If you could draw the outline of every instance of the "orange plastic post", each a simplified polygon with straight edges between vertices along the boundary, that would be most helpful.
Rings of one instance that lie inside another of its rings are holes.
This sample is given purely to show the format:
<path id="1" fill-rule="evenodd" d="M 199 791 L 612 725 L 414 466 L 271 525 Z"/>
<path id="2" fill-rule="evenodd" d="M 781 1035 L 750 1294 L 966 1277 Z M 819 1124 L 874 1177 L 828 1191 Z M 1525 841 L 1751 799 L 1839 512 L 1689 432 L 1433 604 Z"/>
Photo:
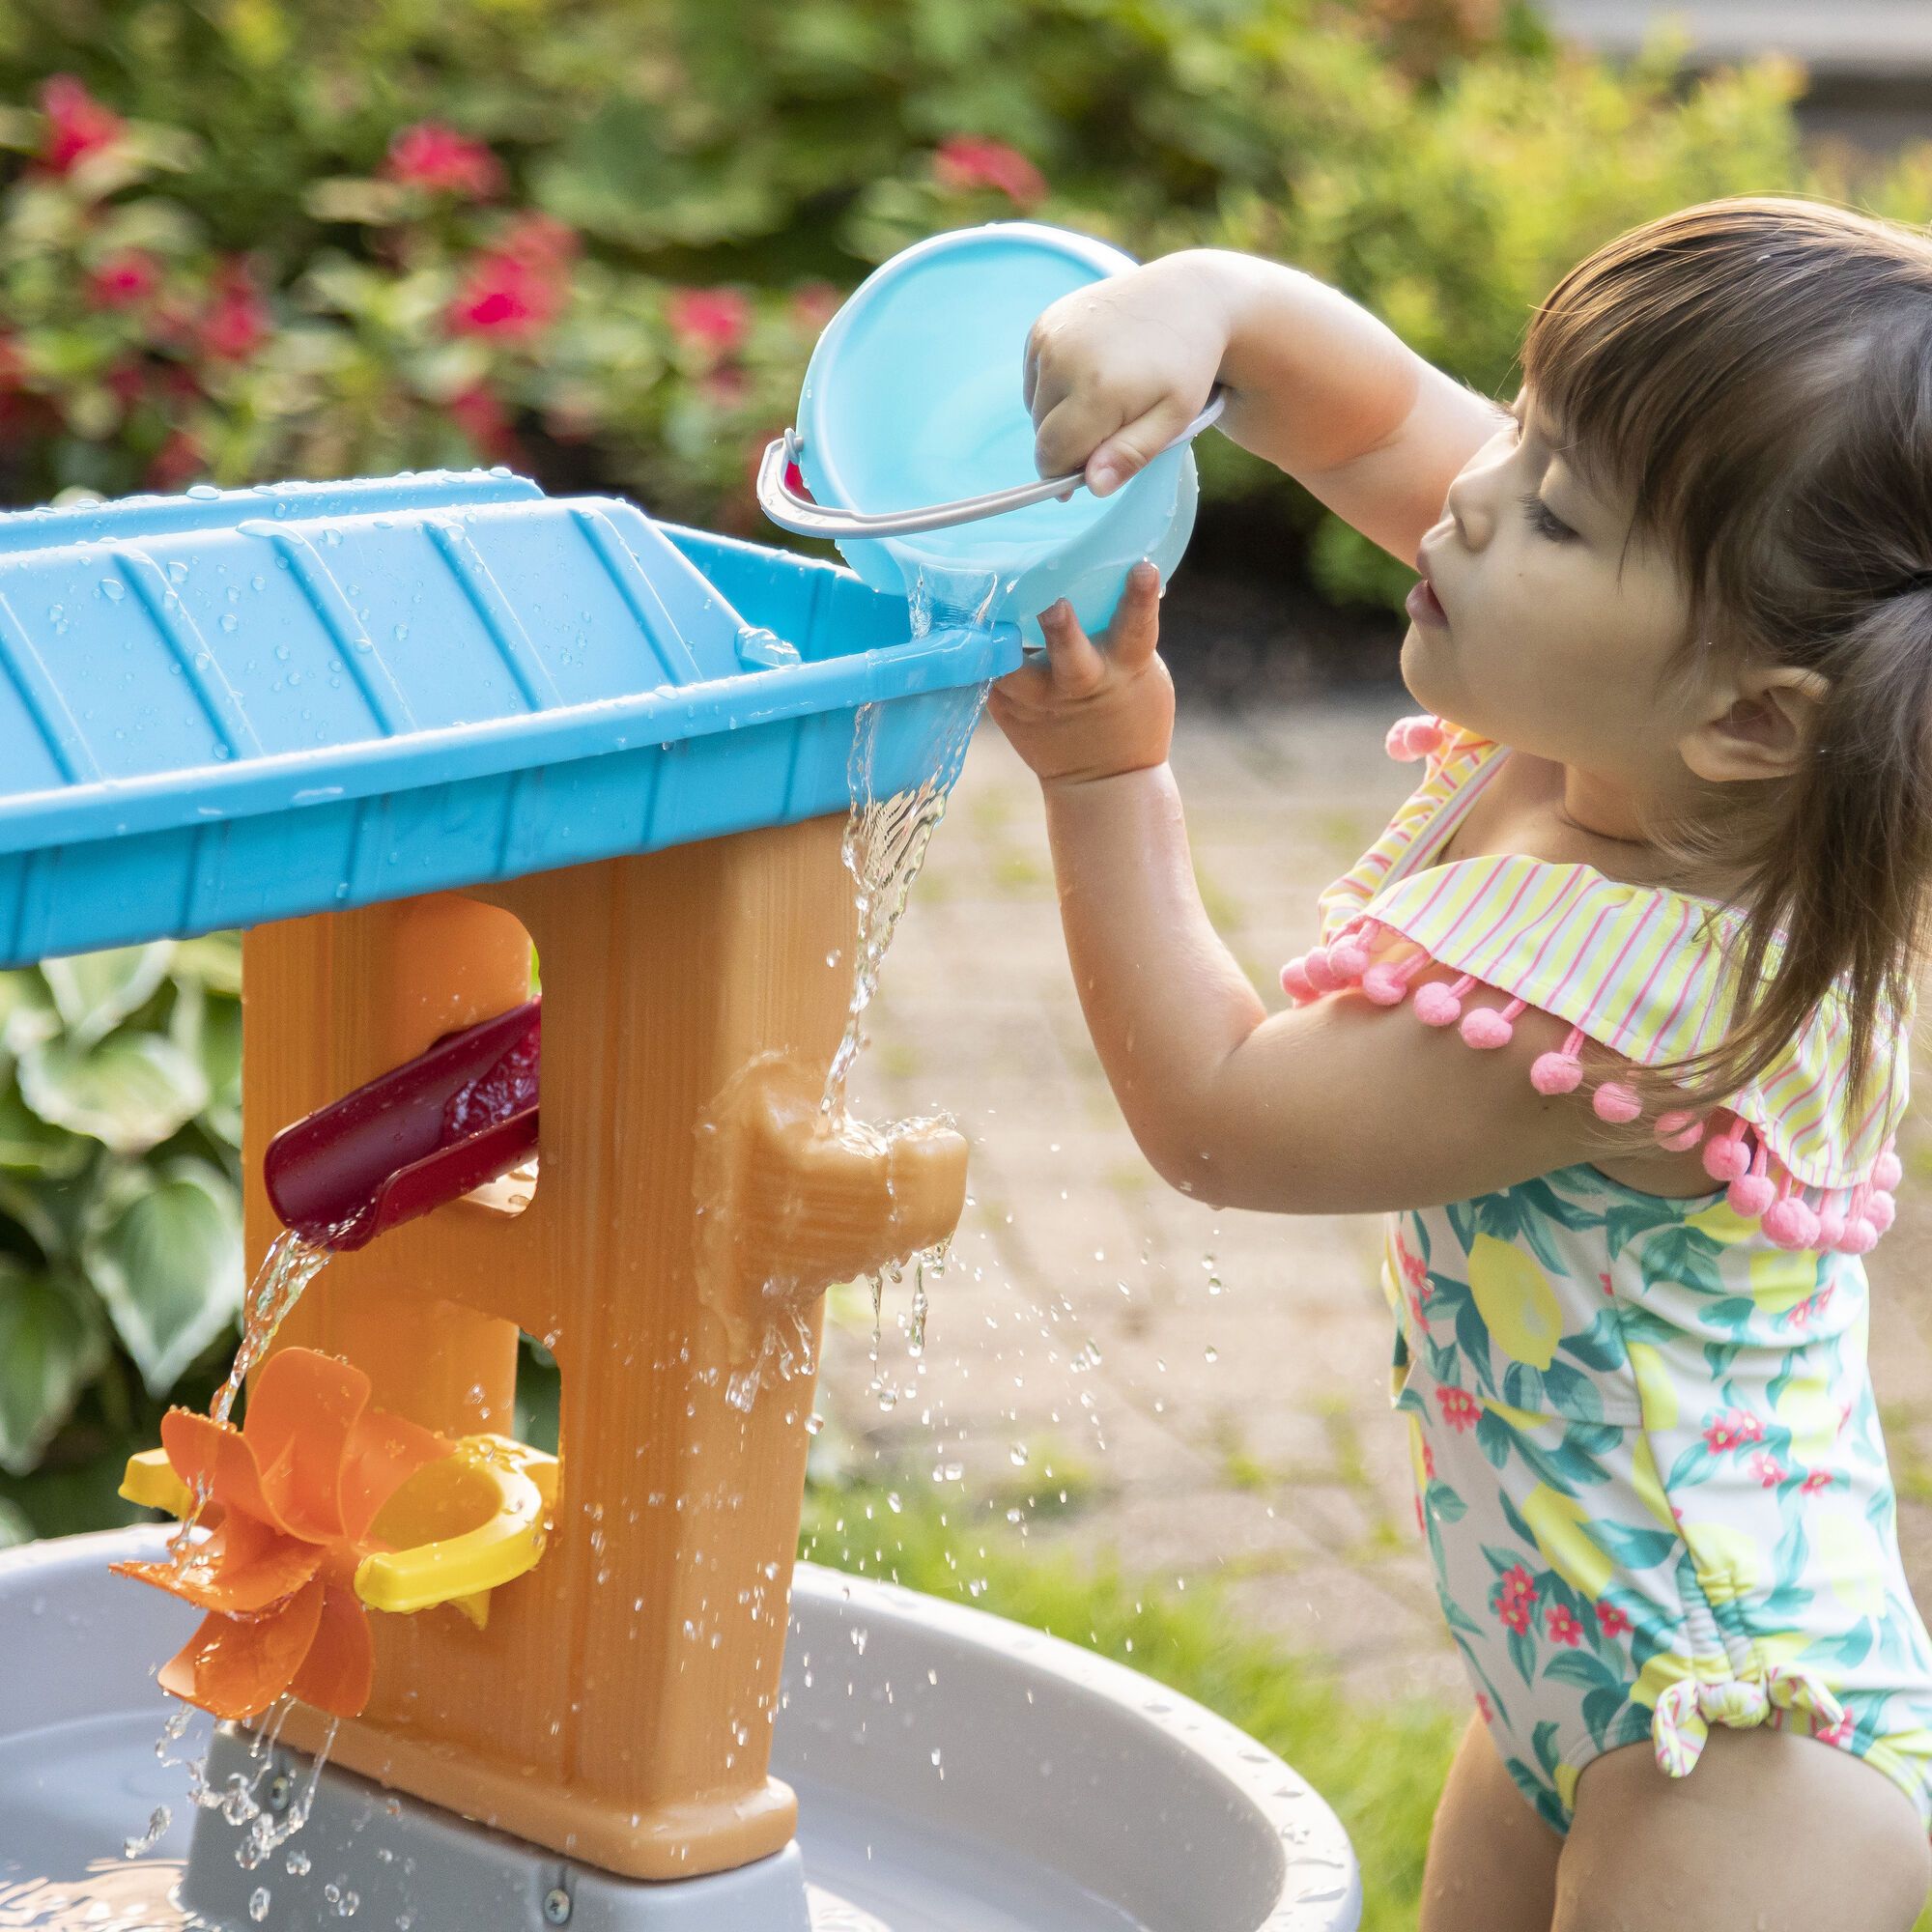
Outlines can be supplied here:
<path id="1" fill-rule="evenodd" d="M 513 1219 L 461 1202 L 328 1264 L 280 1337 L 346 1355 L 369 1372 L 381 1406 L 451 1435 L 509 1427 L 517 1326 L 549 1340 L 563 1377 L 560 1492 L 549 1548 L 535 1571 L 497 1590 L 482 1631 L 449 1607 L 377 1619 L 375 1688 L 362 1718 L 342 1725 L 331 1755 L 356 1771 L 578 1859 L 631 1876 L 663 1880 L 729 1868 L 781 1849 L 794 1830 L 795 1799 L 768 1771 L 815 1376 L 771 1377 L 747 1412 L 726 1400 L 733 1373 L 756 1361 L 765 1321 L 802 1312 L 815 1355 L 824 1286 L 945 1237 L 963 1205 L 965 1145 L 934 1122 L 895 1137 L 830 1134 L 814 1104 L 845 1019 L 856 932 L 838 819 L 822 819 L 528 878 L 490 890 L 491 906 L 445 896 L 290 923 L 248 935 L 244 978 L 244 1108 L 249 1249 L 258 1261 L 276 1230 L 258 1177 L 272 1133 L 454 1028 L 517 1003 L 527 991 L 527 930 L 541 956 L 545 1007 L 539 1180 L 531 1206 Z M 325 1726 L 298 1709 L 283 1735 L 313 1749 Z"/>

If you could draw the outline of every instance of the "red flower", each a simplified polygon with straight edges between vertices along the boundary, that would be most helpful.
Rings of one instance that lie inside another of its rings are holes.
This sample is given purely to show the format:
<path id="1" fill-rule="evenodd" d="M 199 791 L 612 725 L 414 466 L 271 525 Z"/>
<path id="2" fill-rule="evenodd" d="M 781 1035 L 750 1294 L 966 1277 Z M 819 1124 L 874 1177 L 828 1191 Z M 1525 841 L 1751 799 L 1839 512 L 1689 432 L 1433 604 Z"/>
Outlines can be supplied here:
<path id="1" fill-rule="evenodd" d="M 479 453 L 497 460 L 521 454 L 508 415 L 496 393 L 480 382 L 449 399 L 448 412 Z"/>
<path id="2" fill-rule="evenodd" d="M 159 491 L 172 491 L 203 472 L 206 465 L 206 454 L 200 441 L 191 432 L 178 427 L 172 431 L 160 449 L 149 463 L 144 479 L 151 488 Z"/>
<path id="3" fill-rule="evenodd" d="M 674 336 L 684 346 L 707 350 L 720 356 L 729 356 L 741 347 L 750 327 L 751 306 L 744 294 L 726 287 L 678 290 L 667 303 L 667 321 Z"/>
<path id="4" fill-rule="evenodd" d="M 1027 209 L 1041 200 L 1047 192 L 1047 183 L 1033 162 L 1007 144 L 981 137 L 960 135 L 942 141 L 933 157 L 934 173 L 942 187 L 960 193 L 985 187 L 1003 193 L 1017 206 Z"/>
<path id="5" fill-rule="evenodd" d="M 1605 1271 L 1600 1271 L 1599 1281 L 1602 1292 L 1606 1297 L 1614 1297 L 1615 1291 L 1612 1282 L 1611 1275 Z"/>
<path id="6" fill-rule="evenodd" d="M 70 74 L 49 77 L 41 90 L 41 105 L 47 121 L 41 151 L 42 158 L 55 174 L 67 175 L 90 155 L 113 144 L 125 129 L 123 120 L 91 96 L 81 82 Z"/>
<path id="7" fill-rule="evenodd" d="M 1433 1288 L 1427 1281 L 1427 1265 L 1421 1257 L 1411 1254 L 1398 1237 L 1395 1245 L 1402 1272 L 1410 1284 L 1419 1291 L 1425 1291 L 1424 1299 L 1433 1293 Z"/>
<path id="8" fill-rule="evenodd" d="M 1611 1605 L 1599 1603 L 1596 1606 L 1596 1612 L 1602 1634 L 1614 1638 L 1632 1628 L 1630 1618 L 1619 1608 Z"/>
<path id="9" fill-rule="evenodd" d="M 1444 1420 L 1451 1428 L 1459 1433 L 1475 1426 L 1481 1419 L 1482 1411 L 1480 1404 L 1463 1389 L 1448 1386 L 1437 1386 L 1436 1397 Z"/>
<path id="10" fill-rule="evenodd" d="M 120 249 L 103 258 L 88 275 L 82 295 L 88 306 L 99 310 L 121 310 L 140 306 L 158 286 L 158 269 L 154 257 L 142 249 Z"/>
<path id="11" fill-rule="evenodd" d="M 1492 1709 L 1486 1693 L 1479 1690 L 1475 1693 L 1475 1700 L 1478 1711 L 1487 1725 L 1494 1722 Z"/>
<path id="12" fill-rule="evenodd" d="M 467 276 L 445 312 L 445 326 L 452 333 L 480 335 L 517 344 L 529 343 L 546 331 L 561 313 L 569 294 L 568 267 L 578 242 L 569 226 L 543 214 L 530 214 L 508 226 L 493 246 L 472 256 Z"/>
<path id="13" fill-rule="evenodd" d="M 1553 1642 L 1575 1648 L 1581 1642 L 1582 1627 L 1566 1605 L 1554 1605 L 1547 1612 L 1546 1626 L 1548 1636 Z"/>
<path id="14" fill-rule="evenodd" d="M 1808 1494 L 1831 1486 L 1834 1479 L 1832 1471 L 1821 1468 L 1813 1468 L 1806 1472 L 1802 1485 L 1802 1492 Z"/>
<path id="15" fill-rule="evenodd" d="M 216 361 L 246 362 L 270 337 L 270 322 L 267 305 L 244 263 L 232 258 L 222 263 L 214 276 L 212 299 L 195 326 L 195 345 L 204 355 Z"/>
<path id="16" fill-rule="evenodd" d="M 1435 1463 L 1432 1446 L 1425 1440 L 1422 1445 L 1422 1458 L 1426 1479 L 1432 1481 L 1435 1478 Z"/>
<path id="17" fill-rule="evenodd" d="M 1747 1466 L 1750 1473 L 1764 1488 L 1775 1488 L 1784 1480 L 1786 1471 L 1771 1452 L 1760 1450 L 1749 1458 Z"/>
<path id="18" fill-rule="evenodd" d="M 1528 1572 L 1517 1564 L 1501 1576 L 1492 1592 L 1491 1606 L 1493 1612 L 1506 1627 L 1520 1634 L 1528 1632 L 1533 1605 L 1540 1596 Z"/>
<path id="19" fill-rule="evenodd" d="M 384 172 L 390 180 L 469 199 L 484 199 L 497 191 L 502 182 L 502 168 L 489 148 L 436 121 L 424 121 L 400 130 L 391 141 Z"/>

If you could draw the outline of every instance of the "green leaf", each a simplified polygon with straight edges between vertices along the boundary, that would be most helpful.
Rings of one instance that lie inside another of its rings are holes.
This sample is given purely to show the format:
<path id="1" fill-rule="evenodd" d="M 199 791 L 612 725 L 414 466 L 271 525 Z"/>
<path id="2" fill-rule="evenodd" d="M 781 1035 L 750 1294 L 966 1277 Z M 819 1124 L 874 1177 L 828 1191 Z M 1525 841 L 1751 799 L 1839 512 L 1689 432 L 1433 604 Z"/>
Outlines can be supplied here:
<path id="1" fill-rule="evenodd" d="M 239 933 L 218 932 L 176 943 L 170 972 L 178 979 L 193 980 L 212 992 L 239 998 L 242 988 L 242 947 Z"/>
<path id="2" fill-rule="evenodd" d="M 214 994 L 197 983 L 185 982 L 179 986 L 177 1003 L 169 1024 L 169 1037 L 198 1062 L 208 1083 L 211 1094 L 203 1119 L 211 1132 L 233 1147 L 240 1147 L 242 1127 L 242 1010 L 239 1001 Z"/>
<path id="3" fill-rule="evenodd" d="M 1615 1690 L 1618 1704 L 1622 1698 L 1620 1681 L 1604 1662 L 1587 1651 L 1564 1651 L 1552 1658 L 1543 1670 L 1545 1678 L 1572 1684 L 1587 1689 Z"/>
<path id="4" fill-rule="evenodd" d="M 34 1540 L 35 1532 L 30 1521 L 14 1504 L 0 1497 L 0 1548 L 20 1545 Z"/>
<path id="5" fill-rule="evenodd" d="M 28 1109 L 12 1081 L 0 1093 L 0 1170 L 50 1179 L 71 1179 L 93 1158 L 97 1149 L 89 1140 L 40 1119 Z"/>
<path id="6" fill-rule="evenodd" d="M 0 973 L 0 1046 L 14 1056 L 58 1035 L 62 1025 L 51 995 L 39 973 L 30 968 Z"/>
<path id="7" fill-rule="evenodd" d="M 156 1177 L 138 1167 L 121 1175 L 105 1198 L 82 1246 L 82 1263 L 152 1395 L 160 1396 L 239 1313 L 243 1286 L 243 1247 L 239 1199 L 224 1175 L 201 1162 L 183 1159 Z"/>
<path id="8" fill-rule="evenodd" d="M 43 1120 L 100 1141 L 118 1153 L 139 1153 L 168 1138 L 209 1103 L 209 1083 L 200 1066 L 176 1043 L 159 1036 L 118 1034 L 84 1050 L 63 1040 L 31 1049 L 18 1063 L 20 1092 L 28 1106 Z"/>
<path id="9" fill-rule="evenodd" d="M 43 961 L 41 969 L 72 1043 L 84 1046 L 103 1038 L 150 999 L 165 976 L 174 951 L 172 942 L 164 941 Z"/>
<path id="10" fill-rule="evenodd" d="M 106 1339 L 100 1324 L 82 1298 L 56 1278 L 26 1269 L 9 1259 L 0 1258 L 0 1468 L 18 1476 L 32 1468 L 45 1443 L 66 1419 L 82 1388 L 98 1370 L 106 1354 Z"/>

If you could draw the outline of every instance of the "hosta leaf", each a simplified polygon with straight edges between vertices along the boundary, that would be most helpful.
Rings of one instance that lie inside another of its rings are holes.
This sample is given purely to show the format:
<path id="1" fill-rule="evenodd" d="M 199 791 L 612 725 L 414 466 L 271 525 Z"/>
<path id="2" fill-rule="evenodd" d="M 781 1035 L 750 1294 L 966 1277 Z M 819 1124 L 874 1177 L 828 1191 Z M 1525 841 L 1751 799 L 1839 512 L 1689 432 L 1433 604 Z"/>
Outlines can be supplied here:
<path id="1" fill-rule="evenodd" d="M 174 951 L 172 942 L 163 941 L 43 961 L 42 971 L 71 1039 L 79 1046 L 101 1039 L 150 999 L 165 976 Z"/>
<path id="2" fill-rule="evenodd" d="M 177 943 L 169 971 L 178 979 L 193 980 L 213 992 L 239 998 L 242 984 L 242 948 L 239 933 L 218 932 Z"/>
<path id="3" fill-rule="evenodd" d="M 192 982 L 182 983 L 169 1029 L 170 1037 L 198 1062 L 210 1088 L 210 1098 L 204 1114 L 204 1123 L 219 1139 L 239 1148 L 241 1137 L 241 1104 L 242 1009 L 239 1000 L 224 997 Z"/>
<path id="4" fill-rule="evenodd" d="M 239 1200 L 225 1177 L 203 1162 L 183 1160 L 157 1175 L 136 1168 L 116 1179 L 82 1244 L 82 1264 L 152 1394 L 165 1395 L 182 1373 L 238 1314 L 243 1287 L 242 1236 Z"/>
<path id="5" fill-rule="evenodd" d="M 0 1498 L 0 1548 L 23 1544 L 34 1540 L 35 1533 L 31 1523 L 16 1506 Z"/>
<path id="6" fill-rule="evenodd" d="M 0 1171 L 55 1179 L 71 1178 L 94 1157 L 96 1150 L 92 1142 L 40 1118 L 28 1109 L 11 1079 L 0 1091 Z"/>
<path id="7" fill-rule="evenodd" d="M 172 1040 L 156 1036 L 122 1033 L 83 1049 L 62 1040 L 32 1049 L 18 1062 L 20 1094 L 42 1120 L 98 1139 L 121 1154 L 140 1152 L 171 1136 L 209 1102 L 209 1084 L 199 1065 Z"/>
<path id="8" fill-rule="evenodd" d="M 31 968 L 0 972 L 0 1046 L 14 1056 L 31 1046 L 59 1035 L 62 1023 L 51 995 L 40 974 Z"/>
<path id="9" fill-rule="evenodd" d="M 51 1276 L 32 1271 L 0 1257 L 0 1468 L 22 1475 L 33 1466 L 45 1443 L 66 1419 L 82 1388 L 99 1369 L 106 1352 L 106 1338 L 99 1320 L 79 1296 Z"/>

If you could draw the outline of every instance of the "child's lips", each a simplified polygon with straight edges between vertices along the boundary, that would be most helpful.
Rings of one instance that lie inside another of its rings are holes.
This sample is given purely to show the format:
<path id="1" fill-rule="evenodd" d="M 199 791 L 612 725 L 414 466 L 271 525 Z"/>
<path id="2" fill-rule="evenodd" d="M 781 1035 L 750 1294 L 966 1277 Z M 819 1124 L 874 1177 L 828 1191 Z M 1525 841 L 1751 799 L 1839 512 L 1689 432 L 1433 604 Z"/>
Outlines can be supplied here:
<path id="1" fill-rule="evenodd" d="M 1447 622 L 1446 615 L 1428 577 L 1423 575 L 1411 588 L 1406 600 L 1406 610 L 1412 621 L 1418 624 L 1446 628 Z"/>

